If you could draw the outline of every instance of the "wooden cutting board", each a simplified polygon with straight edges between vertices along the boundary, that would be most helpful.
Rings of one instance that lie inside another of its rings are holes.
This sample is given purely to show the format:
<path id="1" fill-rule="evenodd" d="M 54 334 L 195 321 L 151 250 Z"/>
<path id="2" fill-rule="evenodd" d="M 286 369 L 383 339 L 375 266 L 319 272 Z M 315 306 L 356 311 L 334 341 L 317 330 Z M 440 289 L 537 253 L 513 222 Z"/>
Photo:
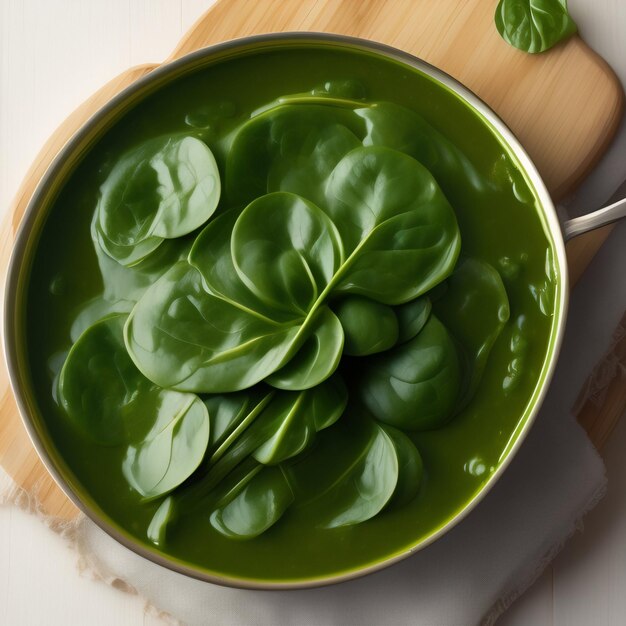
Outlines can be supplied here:
<path id="1" fill-rule="evenodd" d="M 622 115 L 623 94 L 618 80 L 606 63 L 577 36 L 546 53 L 534 57 L 516 50 L 502 41 L 493 24 L 496 0 L 218 0 L 185 35 L 168 61 L 207 45 L 251 34 L 280 31 L 321 31 L 346 34 L 376 40 L 406 50 L 445 70 L 473 90 L 501 116 L 526 147 L 556 200 L 566 195 L 593 167 L 613 137 Z M 22 488 L 37 496 L 45 513 L 71 519 L 78 512 L 55 484 L 39 460 L 20 421 L 2 361 L 0 368 L 0 463 Z M 0 241 L 0 270 L 4 276 L 15 232 L 33 190 L 56 153 L 85 120 L 116 93 L 157 66 L 153 64 L 131 68 L 107 84 L 70 115 L 42 148 L 21 186 L 2 229 Z M 609 395 L 609 405 L 585 407 L 585 423 L 590 433 L 601 433 L 604 438 L 625 406 L 624 381 L 619 382 L 619 388 Z M 576 281 L 609 231 L 605 229 L 579 239 L 568 249 L 572 279 Z"/>

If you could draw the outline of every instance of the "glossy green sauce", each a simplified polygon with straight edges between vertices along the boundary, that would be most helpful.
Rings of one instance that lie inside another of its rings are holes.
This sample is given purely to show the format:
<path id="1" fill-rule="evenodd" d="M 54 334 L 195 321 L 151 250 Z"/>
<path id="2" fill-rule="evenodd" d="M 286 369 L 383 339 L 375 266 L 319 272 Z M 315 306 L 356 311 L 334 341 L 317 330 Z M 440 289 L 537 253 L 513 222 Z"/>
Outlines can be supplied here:
<path id="1" fill-rule="evenodd" d="M 47 218 L 35 256 L 27 303 L 27 353 L 38 408 L 52 441 L 82 489 L 114 524 L 151 549 L 145 531 L 160 502 L 142 503 L 121 473 L 124 447 L 102 447 L 89 442 L 73 426 L 54 400 L 54 379 L 71 345 L 70 327 L 81 305 L 102 292 L 102 280 L 89 230 L 100 186 L 118 157 L 135 144 L 156 136 L 192 131 L 212 148 L 255 110 L 285 94 L 305 92 L 330 81 L 354 80 L 365 87 L 367 101 L 391 101 L 416 111 L 463 152 L 480 177 L 478 183 L 462 171 L 438 181 L 457 214 L 462 240 L 462 254 L 486 260 L 502 274 L 512 313 L 493 349 L 474 400 L 444 428 L 411 435 L 424 460 L 425 477 L 417 497 L 404 507 L 385 511 L 363 524 L 330 530 L 319 529 L 309 511 L 289 510 L 279 523 L 253 541 L 231 541 L 215 531 L 202 511 L 181 519 L 165 547 L 166 554 L 193 567 L 232 577 L 268 581 L 290 581 L 334 575 L 370 564 L 405 550 L 434 533 L 463 509 L 502 463 L 529 406 L 547 355 L 553 317 L 555 285 L 545 268 L 552 266 L 552 250 L 537 211 L 537 199 L 495 133 L 488 131 L 483 121 L 454 95 L 413 69 L 360 52 L 299 47 L 286 52 L 267 51 L 223 62 L 188 75 L 151 94 L 126 114 L 91 150 L 66 183 Z"/>

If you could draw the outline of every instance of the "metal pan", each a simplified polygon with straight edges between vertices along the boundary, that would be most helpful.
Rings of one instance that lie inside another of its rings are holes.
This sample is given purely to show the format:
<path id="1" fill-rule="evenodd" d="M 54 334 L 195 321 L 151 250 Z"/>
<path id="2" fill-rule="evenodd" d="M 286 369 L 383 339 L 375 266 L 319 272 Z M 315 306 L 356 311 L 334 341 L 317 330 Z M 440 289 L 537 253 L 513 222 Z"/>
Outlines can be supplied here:
<path id="1" fill-rule="evenodd" d="M 8 271 L 4 307 L 4 345 L 11 384 L 25 426 L 42 461 L 66 495 L 86 514 L 107 533 L 133 551 L 159 564 L 189 576 L 229 586 L 270 589 L 308 587 L 338 582 L 373 572 L 406 557 L 437 539 L 458 523 L 477 505 L 493 486 L 508 465 L 523 442 L 545 397 L 558 357 L 564 331 L 569 294 L 565 242 L 572 237 L 607 224 L 626 216 L 626 199 L 588 215 L 567 221 L 560 221 L 551 198 L 536 168 L 522 146 L 509 129 L 490 108 L 468 89 L 447 74 L 419 59 L 388 46 L 350 37 L 311 33 L 281 33 L 248 37 L 205 48 L 162 66 L 137 81 L 114 98 L 85 124 L 64 147 L 49 167 L 30 201 L 18 231 Z M 455 517 L 433 535 L 412 546 L 403 553 L 342 575 L 298 582 L 280 583 L 259 582 L 212 575 L 179 562 L 155 550 L 150 550 L 107 521 L 92 501 L 80 495 L 63 461 L 54 450 L 34 416 L 35 408 L 27 390 L 26 364 L 20 350 L 23 339 L 23 321 L 20 314 L 27 278 L 28 261 L 32 256 L 36 231 L 42 222 L 56 181 L 74 167 L 96 137 L 100 136 L 112 122 L 145 96 L 172 80 L 215 61 L 268 48 L 286 48 L 295 44 L 308 44 L 370 52 L 409 66 L 430 77 L 455 94 L 478 113 L 508 147 L 523 169 L 527 179 L 534 188 L 540 203 L 540 214 L 555 251 L 555 264 L 558 277 L 555 309 L 547 359 L 540 376 L 538 389 L 531 401 L 532 409 L 523 427 L 516 434 L 507 457 L 480 490 Z"/>

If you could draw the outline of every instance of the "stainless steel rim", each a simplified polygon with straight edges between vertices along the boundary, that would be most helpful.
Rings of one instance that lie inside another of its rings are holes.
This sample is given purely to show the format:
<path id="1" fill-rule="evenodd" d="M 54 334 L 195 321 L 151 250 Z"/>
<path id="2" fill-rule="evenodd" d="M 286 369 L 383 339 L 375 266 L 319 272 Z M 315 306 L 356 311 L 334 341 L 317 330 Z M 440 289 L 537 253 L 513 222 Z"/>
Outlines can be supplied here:
<path id="1" fill-rule="evenodd" d="M 532 425 L 546 394 L 553 374 L 563 338 L 568 298 L 568 277 L 564 243 L 557 215 L 549 194 L 531 159 L 511 131 L 485 103 L 472 92 L 446 73 L 414 56 L 386 45 L 358 38 L 322 33 L 275 33 L 241 38 L 201 49 L 157 68 L 122 91 L 101 109 L 69 140 L 50 165 L 30 200 L 18 230 L 8 269 L 4 300 L 4 338 L 5 356 L 10 382 L 22 420 L 34 446 L 47 469 L 70 500 L 108 534 L 134 552 L 160 565 L 185 575 L 220 585 L 252 589 L 293 589 L 321 586 L 353 579 L 379 570 L 407 557 L 432 543 L 461 521 L 487 494 L 512 460 Z M 162 80 L 180 75 L 184 69 L 193 67 L 198 61 L 253 46 L 252 54 L 264 47 L 313 44 L 371 52 L 404 64 L 429 76 L 470 105 L 501 138 L 517 160 L 540 201 L 545 229 L 553 244 L 559 281 L 557 287 L 557 307 L 550 336 L 550 344 L 542 372 L 530 402 L 531 408 L 522 427 L 512 436 L 512 444 L 507 448 L 506 457 L 477 494 L 446 523 L 429 536 L 404 551 L 367 566 L 335 575 L 291 582 L 268 582 L 218 575 L 186 564 L 146 547 L 107 520 L 104 515 L 80 497 L 58 467 L 36 429 L 31 416 L 28 399 L 19 379 L 19 339 L 16 330 L 19 280 L 28 239 L 34 227 L 41 202 L 63 164 L 106 116 L 117 110 L 132 96 Z"/>

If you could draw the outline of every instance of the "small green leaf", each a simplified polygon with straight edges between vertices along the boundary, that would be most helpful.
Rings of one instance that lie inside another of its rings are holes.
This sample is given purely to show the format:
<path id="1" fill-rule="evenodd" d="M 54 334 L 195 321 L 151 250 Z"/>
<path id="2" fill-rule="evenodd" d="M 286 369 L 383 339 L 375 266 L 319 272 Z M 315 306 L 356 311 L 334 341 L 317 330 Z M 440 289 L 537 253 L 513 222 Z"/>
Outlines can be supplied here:
<path id="1" fill-rule="evenodd" d="M 158 508 L 150 522 L 147 531 L 147 537 L 155 546 L 163 547 L 165 543 L 167 530 L 169 526 L 173 521 L 177 512 L 174 500 L 172 496 L 168 496 L 163 501 Z"/>
<path id="2" fill-rule="evenodd" d="M 363 356 L 387 350 L 393 346 L 398 339 L 398 320 L 392 308 L 386 305 L 358 296 L 348 296 L 338 301 L 334 306 L 335 311 L 345 334 L 345 353 L 354 356 Z"/>
<path id="3" fill-rule="evenodd" d="M 187 256 L 191 243 L 187 238 L 163 241 L 156 250 L 146 258 L 130 267 L 121 264 L 110 256 L 101 248 L 96 231 L 97 212 L 91 224 L 92 238 L 104 289 L 102 295 L 103 299 L 114 304 L 123 303 L 130 306 L 139 300 L 144 291 L 157 280 L 174 264 Z"/>
<path id="4" fill-rule="evenodd" d="M 437 428 L 445 424 L 452 415 L 459 397 L 460 375 L 458 358 L 455 346 L 447 330 L 435 316 L 431 315 L 421 332 L 411 340 L 371 359 L 367 364 L 358 391 L 361 398 L 373 415 L 382 422 L 403 429 L 412 430 Z"/>
<path id="5" fill-rule="evenodd" d="M 327 307 L 322 307 L 311 327 L 311 334 L 293 358 L 279 370 L 266 378 L 265 382 L 274 387 L 285 390 L 297 390 L 308 389 L 321 383 L 334 373 L 339 364 L 344 344 L 344 333 L 340 322 L 335 314 Z"/>
<path id="6" fill-rule="evenodd" d="M 459 406 L 466 404 L 472 397 L 480 381 L 493 345 L 509 319 L 510 313 L 508 297 L 500 275 L 489 263 L 478 259 L 466 258 L 459 262 L 448 282 L 448 287 L 445 293 L 434 305 L 434 311 L 463 349 L 465 360 L 462 364 L 465 371 L 462 394 L 459 400 Z"/>
<path id="7" fill-rule="evenodd" d="M 198 467 L 204 456 L 209 440 L 209 415 L 205 405 L 196 395 L 163 390 L 153 427 L 142 442 L 135 446 L 129 446 L 123 465 L 123 472 L 128 481 L 143 497 L 151 499 L 167 493 L 185 481 Z"/>
<path id="8" fill-rule="evenodd" d="M 101 444 L 110 445 L 127 444 L 128 448 L 122 470 L 130 485 L 146 498 L 154 498 L 166 493 L 188 478 L 200 464 L 207 448 L 209 437 L 209 416 L 206 407 L 197 396 L 160 388 L 149 381 L 135 367 L 125 349 L 123 338 L 123 330 L 127 315 L 113 315 L 103 319 L 87 329 L 78 339 L 68 354 L 59 379 L 59 398 L 62 405 L 84 432 Z"/>
<path id="9" fill-rule="evenodd" d="M 399 472 L 397 485 L 388 506 L 399 507 L 403 506 L 415 498 L 420 489 L 423 473 L 423 465 L 421 457 L 415 445 L 408 436 L 401 431 L 388 425 L 381 426 L 391 439 L 394 445 L 398 459 Z"/>
<path id="10" fill-rule="evenodd" d="M 299 325 L 278 323 L 254 312 L 234 305 L 205 291 L 200 274 L 186 263 L 178 263 L 146 291 L 129 316 L 125 329 L 126 346 L 132 359 L 147 378 L 164 387 L 204 393 L 221 393 L 240 390 L 252 386 L 283 366 L 293 354 L 293 345 L 298 336 Z"/>
<path id="11" fill-rule="evenodd" d="M 426 323 L 430 315 L 432 307 L 430 298 L 426 296 L 421 297 L 394 308 L 398 320 L 399 332 L 398 343 L 404 343 L 415 337 L 422 329 Z"/>
<path id="12" fill-rule="evenodd" d="M 396 449 L 392 440 L 383 428 L 368 418 L 363 419 L 359 417 L 342 424 L 345 428 L 328 431 L 328 435 L 306 458 L 285 470 L 295 494 L 306 500 L 304 506 L 323 528 L 334 528 L 361 523 L 375 516 L 388 504 L 397 487 L 399 467 Z"/>
<path id="13" fill-rule="evenodd" d="M 290 487 L 281 469 L 277 467 L 267 467 L 255 474 L 235 497 L 223 507 L 216 510 L 212 513 L 210 518 L 211 524 L 218 532 L 232 539 L 251 539 L 266 531 L 280 519 L 288 507 L 292 504 L 294 497 Z"/>
<path id="14" fill-rule="evenodd" d="M 231 237 L 231 253 L 235 269 L 241 281 L 260 299 L 273 309 L 284 310 L 305 317 L 316 302 L 343 262 L 343 249 L 335 226 L 325 213 L 309 202 L 291 193 L 275 192 L 261 197 L 249 204 L 235 222 Z"/>
<path id="15" fill-rule="evenodd" d="M 191 232 L 206 222 L 216 209 L 220 194 L 220 180 L 216 162 L 209 148 L 197 138 L 187 136 L 175 138 L 165 137 L 151 140 L 128 152 L 121 157 L 102 186 L 94 233 L 101 248 L 121 264 L 129 266 L 139 262 L 159 247 L 163 240 L 176 238 Z"/>
<path id="16" fill-rule="evenodd" d="M 297 104 L 290 97 L 287 104 L 276 103 L 267 110 L 254 115 L 237 133 L 228 156 L 226 171 L 226 188 L 230 203 L 245 204 L 269 192 L 276 191 L 287 191 L 295 193 L 320 206 L 324 196 L 324 183 L 339 160 L 352 149 L 360 145 L 359 137 L 364 131 L 363 122 L 354 115 L 351 108 L 363 106 L 362 102 L 353 101 L 348 108 L 336 105 L 337 101 L 327 96 L 315 97 L 309 94 L 296 96 Z"/>
<path id="17" fill-rule="evenodd" d="M 264 431 L 260 438 L 261 444 L 252 455 L 256 460 L 267 465 L 275 465 L 299 454 L 310 445 L 317 432 L 330 426 L 339 418 L 345 409 L 348 400 L 347 391 L 339 377 L 335 377 L 308 390 L 300 392 L 286 392 L 278 393 L 261 418 L 265 425 Z M 262 436 L 266 433 L 270 434 L 263 440 Z"/>
<path id="18" fill-rule="evenodd" d="M 495 13 L 495 22 L 497 30 L 505 41 L 511 45 L 523 51 L 531 53 L 539 53 L 551 48 L 562 40 L 566 39 L 577 32 L 577 26 L 567 11 L 567 0 L 500 0 Z"/>
<path id="19" fill-rule="evenodd" d="M 104 445 L 116 445 L 140 438 L 151 428 L 153 416 L 151 411 L 159 404 L 159 397 L 162 390 L 145 378 L 136 368 L 126 352 L 123 339 L 123 327 L 128 315 L 121 314 L 108 316 L 89 327 L 81 334 L 70 350 L 59 377 L 58 394 L 61 404 L 75 424 L 89 437 Z"/>
<path id="20" fill-rule="evenodd" d="M 84 304 L 78 311 L 70 329 L 70 339 L 75 343 L 82 333 L 97 322 L 114 314 L 128 314 L 132 309 L 134 303 L 123 300 L 116 302 L 110 302 L 101 297 L 95 297 Z"/>
<path id="21" fill-rule="evenodd" d="M 336 226 L 342 240 L 346 261 L 335 278 L 334 293 L 349 293 L 362 295 L 386 304 L 395 305 L 414 299 L 441 281 L 452 271 L 460 249 L 460 235 L 454 212 L 432 176 L 420 163 L 402 153 L 386 148 L 368 147 L 353 150 L 341 160 L 333 171 L 326 189 L 327 203 L 324 207 Z"/>
<path id="22" fill-rule="evenodd" d="M 235 224 L 242 211 L 238 209 L 232 209 L 212 219 L 197 237 L 189 253 L 188 260 L 189 264 L 198 270 L 202 277 L 202 282 L 205 290 L 228 303 L 245 311 L 277 322 L 286 322 L 294 320 L 298 316 L 288 312 L 273 309 L 252 293 L 240 278 L 236 270 L 231 253 L 231 235 Z"/>
<path id="23" fill-rule="evenodd" d="M 258 394 L 251 390 L 226 394 L 216 394 L 205 397 L 204 401 L 210 416 L 211 424 L 209 444 L 210 449 L 215 452 L 222 444 L 246 419 L 253 407 L 263 398 L 263 394 Z"/>
<path id="24" fill-rule="evenodd" d="M 429 170 L 450 203 L 454 206 L 466 204 L 468 192 L 475 191 L 477 201 L 493 187 L 493 181 L 485 179 L 462 151 L 416 112 L 391 102 L 375 102 L 370 105 L 356 110 L 355 114 L 364 121 L 367 131 L 363 141 L 363 146 L 379 146 L 396 150 L 414 158 Z"/>

